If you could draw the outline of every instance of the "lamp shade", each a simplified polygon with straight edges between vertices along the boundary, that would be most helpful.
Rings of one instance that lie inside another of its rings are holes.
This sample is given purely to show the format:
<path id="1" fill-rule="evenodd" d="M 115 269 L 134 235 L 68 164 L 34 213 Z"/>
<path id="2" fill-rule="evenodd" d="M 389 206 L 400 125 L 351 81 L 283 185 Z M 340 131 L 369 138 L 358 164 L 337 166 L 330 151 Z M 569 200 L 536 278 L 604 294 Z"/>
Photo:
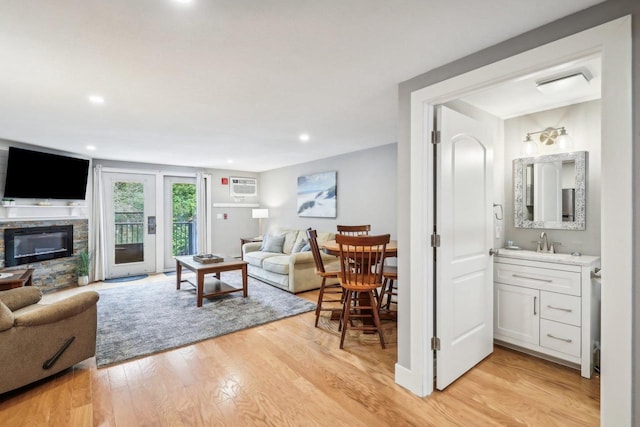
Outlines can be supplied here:
<path id="1" fill-rule="evenodd" d="M 556 141 L 556 145 L 557 145 L 559 150 L 562 151 L 569 151 L 573 149 L 573 142 L 572 138 L 568 135 L 566 131 L 563 127 Z"/>
<path id="2" fill-rule="evenodd" d="M 522 155 L 527 156 L 532 156 L 536 155 L 538 150 L 537 146 L 533 140 L 531 138 L 529 134 L 525 139 L 522 144 L 523 144 L 521 149 Z"/>
<path id="3" fill-rule="evenodd" d="M 268 213 L 268 209 L 263 209 L 265 208 L 261 209 L 252 209 L 252 218 L 256 219 L 267 218 L 269 217 Z"/>

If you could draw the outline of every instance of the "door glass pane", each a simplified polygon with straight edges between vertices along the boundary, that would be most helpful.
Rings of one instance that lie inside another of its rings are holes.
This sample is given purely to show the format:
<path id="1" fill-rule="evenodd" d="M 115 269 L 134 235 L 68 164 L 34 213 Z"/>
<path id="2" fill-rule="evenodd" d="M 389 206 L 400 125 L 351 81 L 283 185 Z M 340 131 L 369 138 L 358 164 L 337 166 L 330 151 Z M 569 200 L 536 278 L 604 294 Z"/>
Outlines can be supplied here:
<path id="1" fill-rule="evenodd" d="M 172 215 L 173 219 L 172 236 L 172 254 L 176 256 L 195 254 L 197 250 L 196 227 L 196 185 L 187 183 L 174 183 L 172 186 Z"/>
<path id="2" fill-rule="evenodd" d="M 115 182 L 113 192 L 114 200 L 115 248 L 115 264 L 121 264 L 144 261 L 144 187 L 143 183 L 137 182 Z"/>

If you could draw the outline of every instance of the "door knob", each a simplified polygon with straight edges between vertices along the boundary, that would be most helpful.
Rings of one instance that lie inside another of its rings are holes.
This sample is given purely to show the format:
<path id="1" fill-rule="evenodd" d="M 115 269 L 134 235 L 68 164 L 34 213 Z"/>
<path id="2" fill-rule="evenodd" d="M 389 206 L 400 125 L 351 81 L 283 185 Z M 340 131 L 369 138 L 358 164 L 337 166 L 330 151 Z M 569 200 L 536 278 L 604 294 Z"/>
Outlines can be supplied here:
<path id="1" fill-rule="evenodd" d="M 489 251 L 489 255 L 492 256 L 496 255 L 498 254 L 498 250 L 496 250 L 492 248 Z"/>

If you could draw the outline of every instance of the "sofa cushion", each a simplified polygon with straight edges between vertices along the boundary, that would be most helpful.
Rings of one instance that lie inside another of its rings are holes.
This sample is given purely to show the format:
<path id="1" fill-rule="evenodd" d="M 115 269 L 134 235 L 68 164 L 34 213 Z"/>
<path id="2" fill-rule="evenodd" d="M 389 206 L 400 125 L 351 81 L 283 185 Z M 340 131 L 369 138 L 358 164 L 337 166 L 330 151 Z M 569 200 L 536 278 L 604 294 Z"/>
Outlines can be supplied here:
<path id="1" fill-rule="evenodd" d="M 267 235 L 264 239 L 261 249 L 262 252 L 283 253 L 283 247 L 285 239 L 285 235 Z"/>
<path id="2" fill-rule="evenodd" d="M 327 241 L 334 240 L 335 240 L 335 233 L 327 232 L 318 232 L 317 235 L 317 241 L 319 245 Z"/>
<path id="3" fill-rule="evenodd" d="M 0 301 L 4 303 L 10 311 L 15 311 L 27 306 L 38 303 L 42 297 L 42 293 L 40 289 L 34 286 L 23 286 L 25 287 L 16 288 L 8 290 L 9 291 L 0 292 Z"/>
<path id="4" fill-rule="evenodd" d="M 273 256 L 268 258 L 263 261 L 262 268 L 266 271 L 274 273 L 286 275 L 289 274 L 290 255 L 282 255 L 278 256 Z"/>
<path id="5" fill-rule="evenodd" d="M 12 312 L 4 303 L 0 302 L 0 331 L 3 331 L 9 329 L 13 326 L 14 322 L 14 317 Z"/>
<path id="6" fill-rule="evenodd" d="M 291 254 L 292 253 L 292 249 L 297 240 L 300 233 L 304 236 L 304 230 L 303 232 L 299 232 L 299 230 L 287 230 L 285 233 L 285 241 L 283 247 L 283 253 L 287 254 Z"/>
<path id="7" fill-rule="evenodd" d="M 275 254 L 270 252 L 256 251 L 253 252 L 249 252 L 244 254 L 244 260 L 248 262 L 250 266 L 253 265 L 261 268 L 263 265 L 263 261 L 268 258 L 281 255 L 283 254 Z"/>

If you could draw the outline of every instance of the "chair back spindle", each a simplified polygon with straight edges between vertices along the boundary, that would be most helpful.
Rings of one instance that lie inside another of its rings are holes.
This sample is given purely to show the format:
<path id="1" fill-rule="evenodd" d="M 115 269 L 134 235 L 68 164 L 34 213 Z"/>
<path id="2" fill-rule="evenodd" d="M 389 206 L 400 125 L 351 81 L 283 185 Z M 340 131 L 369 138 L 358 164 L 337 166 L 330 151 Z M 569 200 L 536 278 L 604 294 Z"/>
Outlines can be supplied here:
<path id="1" fill-rule="evenodd" d="M 356 236 L 365 235 L 369 235 L 371 228 L 370 224 L 365 224 L 363 225 L 337 225 L 338 234 L 345 235 Z"/>

